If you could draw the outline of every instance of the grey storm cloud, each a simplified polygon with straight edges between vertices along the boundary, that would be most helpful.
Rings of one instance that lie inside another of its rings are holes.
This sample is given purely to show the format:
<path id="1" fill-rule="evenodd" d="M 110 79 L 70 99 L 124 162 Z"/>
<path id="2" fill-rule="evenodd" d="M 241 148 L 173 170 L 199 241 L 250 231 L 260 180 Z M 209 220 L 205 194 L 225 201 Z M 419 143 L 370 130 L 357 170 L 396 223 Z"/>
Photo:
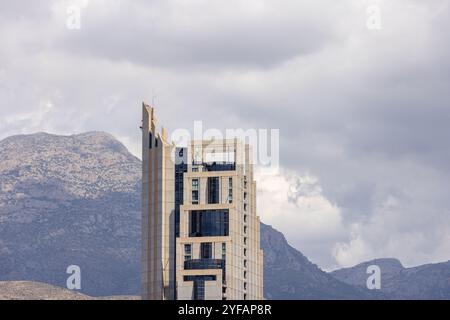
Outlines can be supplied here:
<path id="1" fill-rule="evenodd" d="M 250 1 L 77 1 L 48 0 L 0 2 L 0 138 L 13 134 L 40 131 L 68 134 L 90 130 L 104 130 L 112 133 L 139 155 L 139 102 L 154 100 L 161 123 L 170 129 L 183 128 L 192 129 L 194 120 L 203 120 L 206 128 L 280 128 L 280 152 L 282 172 L 286 172 L 286 180 L 299 194 L 287 192 L 284 199 L 289 205 L 285 210 L 301 210 L 304 199 L 318 202 L 326 212 L 323 216 L 336 218 L 336 225 L 326 229 L 317 228 L 319 235 L 299 238 L 297 231 L 310 220 L 307 215 L 292 213 L 288 224 L 266 213 L 266 208 L 260 206 L 261 216 L 286 234 L 289 241 L 324 268 L 355 263 L 369 258 L 395 256 L 410 265 L 450 259 L 450 201 L 448 197 L 450 169 L 450 45 L 447 34 L 450 25 L 448 1 L 388 0 Z M 67 9 L 71 4 L 81 7 L 81 30 L 66 29 Z M 381 30 L 370 30 L 366 27 L 367 7 L 377 4 L 381 11 Z M 312 185 L 298 185 L 305 179 L 289 180 L 289 175 L 317 177 Z"/>
<path id="2" fill-rule="evenodd" d="M 89 32 L 76 32 L 62 35 L 57 44 L 68 51 L 115 60 L 129 61 L 146 65 L 180 69 L 192 67 L 198 68 L 205 67 L 271 67 L 293 58 L 298 55 L 312 53 L 319 50 L 328 42 L 337 37 L 332 24 L 323 22 L 317 15 L 325 1 L 318 1 L 313 5 L 298 5 L 292 1 L 281 3 L 262 1 L 243 2 L 234 0 L 225 2 L 215 0 L 206 2 L 183 3 L 175 1 L 135 1 L 131 3 L 119 2 L 116 8 L 107 8 L 103 2 L 94 2 L 83 10 L 83 25 Z M 108 14 L 101 14 L 104 9 Z"/>

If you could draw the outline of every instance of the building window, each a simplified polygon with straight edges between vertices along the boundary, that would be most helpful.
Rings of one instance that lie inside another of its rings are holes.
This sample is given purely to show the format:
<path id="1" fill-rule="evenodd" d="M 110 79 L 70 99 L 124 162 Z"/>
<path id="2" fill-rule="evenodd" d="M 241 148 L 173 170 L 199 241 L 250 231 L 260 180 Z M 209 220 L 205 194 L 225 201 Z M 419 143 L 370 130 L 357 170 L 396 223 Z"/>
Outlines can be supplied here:
<path id="1" fill-rule="evenodd" d="M 184 260 L 186 261 L 191 260 L 192 256 L 191 257 L 192 251 L 192 245 L 190 244 L 185 244 L 184 247 Z"/>
<path id="2" fill-rule="evenodd" d="M 201 259 L 212 259 L 212 243 L 208 242 L 209 243 L 201 243 L 200 253 L 201 255 Z"/>
<path id="3" fill-rule="evenodd" d="M 192 179 L 192 204 L 198 204 L 199 202 L 199 180 L 197 179 Z"/>
<path id="4" fill-rule="evenodd" d="M 247 237 L 244 237 L 244 245 L 247 245 Z"/>
<path id="5" fill-rule="evenodd" d="M 244 221 L 246 224 L 247 220 L 247 215 L 245 213 L 244 217 Z"/>
<path id="6" fill-rule="evenodd" d="M 247 200 L 247 192 L 244 192 L 244 200 Z"/>
<path id="7" fill-rule="evenodd" d="M 226 243 L 222 243 L 222 260 L 225 260 L 226 258 Z"/>
<path id="8" fill-rule="evenodd" d="M 244 203 L 244 211 L 247 211 L 247 205 L 248 204 Z"/>
<path id="9" fill-rule="evenodd" d="M 247 271 L 244 271 L 244 279 L 247 279 Z"/>
<path id="10" fill-rule="evenodd" d="M 228 182 L 228 203 L 230 203 L 230 205 L 233 201 L 233 178 L 231 177 L 229 177 Z"/>
<path id="11" fill-rule="evenodd" d="M 193 190 L 192 193 L 192 204 L 198 204 L 199 202 L 199 200 L 198 191 Z"/>
<path id="12" fill-rule="evenodd" d="M 233 201 L 233 190 L 231 189 L 229 189 L 228 198 L 228 202 L 231 204 Z"/>
<path id="13" fill-rule="evenodd" d="M 244 294 L 244 296 L 243 300 L 247 300 L 247 294 Z"/>
<path id="14" fill-rule="evenodd" d="M 190 211 L 189 237 L 193 237 L 218 236 L 229 236 L 229 214 L 228 209 L 218 209 L 216 210 L 196 210 Z"/>
<path id="15" fill-rule="evenodd" d="M 244 226 L 244 234 L 248 233 L 247 232 L 247 226 Z"/>
<path id="16" fill-rule="evenodd" d="M 247 256 L 247 250 L 248 249 L 244 248 L 244 256 Z"/>
<path id="17" fill-rule="evenodd" d="M 247 288 L 247 282 L 244 282 L 244 290 L 248 289 Z"/>
<path id="18" fill-rule="evenodd" d="M 199 168 L 197 167 L 192 167 L 192 172 L 198 172 L 199 170 Z"/>
<path id="19" fill-rule="evenodd" d="M 247 260 L 244 260 L 244 267 L 247 267 Z"/>
<path id="20" fill-rule="evenodd" d="M 209 205 L 210 204 L 215 204 L 219 203 L 220 190 L 219 181 L 219 177 L 208 177 L 207 180 L 207 186 L 208 190 L 207 195 Z"/>

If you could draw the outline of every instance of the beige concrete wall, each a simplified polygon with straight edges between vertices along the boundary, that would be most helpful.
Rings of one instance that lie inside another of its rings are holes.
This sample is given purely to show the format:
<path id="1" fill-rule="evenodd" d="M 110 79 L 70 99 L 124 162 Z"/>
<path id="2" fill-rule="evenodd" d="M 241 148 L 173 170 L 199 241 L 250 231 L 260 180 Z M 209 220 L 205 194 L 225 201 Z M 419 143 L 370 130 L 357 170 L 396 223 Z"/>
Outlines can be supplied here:
<path id="1" fill-rule="evenodd" d="M 156 119 L 153 108 L 143 104 L 142 131 L 142 157 L 143 161 L 142 182 L 142 241 L 141 270 L 142 298 L 151 300 L 170 299 L 174 298 L 175 282 L 173 271 L 175 267 L 173 258 L 175 244 L 173 231 L 174 219 L 174 188 L 173 184 L 174 168 L 170 156 L 172 146 L 167 143 L 164 136 L 156 131 Z M 150 145 L 150 132 L 152 136 L 152 149 Z"/>

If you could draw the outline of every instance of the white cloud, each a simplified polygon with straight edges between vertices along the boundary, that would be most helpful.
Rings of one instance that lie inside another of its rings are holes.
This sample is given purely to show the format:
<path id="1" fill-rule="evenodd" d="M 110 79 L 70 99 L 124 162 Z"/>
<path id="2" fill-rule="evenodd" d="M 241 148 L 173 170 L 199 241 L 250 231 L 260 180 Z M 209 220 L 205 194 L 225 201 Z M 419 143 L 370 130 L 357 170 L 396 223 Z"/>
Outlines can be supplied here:
<path id="1" fill-rule="evenodd" d="M 33 110 L 26 112 L 12 112 L 5 116 L 0 119 L 0 126 L 5 131 L 0 133 L 4 136 L 6 136 L 10 133 L 23 133 L 21 134 L 33 133 L 37 131 L 48 131 L 52 132 L 53 130 L 52 126 L 48 123 L 47 119 L 52 111 L 53 107 L 53 103 L 50 101 L 41 101 L 38 106 L 38 107 Z"/>
<path id="2" fill-rule="evenodd" d="M 329 259 L 324 258 L 323 252 L 316 251 L 317 246 L 331 254 L 334 243 L 343 238 L 345 232 L 339 207 L 329 201 L 323 194 L 318 179 L 310 174 L 297 175 L 293 172 L 285 171 L 276 175 L 256 174 L 258 195 L 257 211 L 263 222 L 283 231 L 289 242 L 303 252 L 316 263 L 330 263 Z"/>

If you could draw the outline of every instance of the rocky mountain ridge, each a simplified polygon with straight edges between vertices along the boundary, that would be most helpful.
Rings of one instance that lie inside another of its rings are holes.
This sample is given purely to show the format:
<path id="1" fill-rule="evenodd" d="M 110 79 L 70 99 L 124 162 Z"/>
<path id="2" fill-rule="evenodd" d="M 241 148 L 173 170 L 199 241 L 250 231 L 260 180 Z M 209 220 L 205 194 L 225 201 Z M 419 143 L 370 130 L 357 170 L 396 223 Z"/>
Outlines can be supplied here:
<path id="1" fill-rule="evenodd" d="M 391 258 L 389 259 L 377 259 L 359 264 L 353 267 L 336 270 L 331 273 L 335 278 L 350 285 L 362 288 L 366 286 L 367 274 L 367 266 L 375 265 L 380 268 L 381 274 L 380 280 L 381 286 L 381 292 L 387 297 L 391 299 L 403 300 L 408 299 L 422 299 L 445 300 L 450 299 L 450 261 L 432 264 L 428 264 L 410 268 L 405 268 L 399 260 Z"/>

